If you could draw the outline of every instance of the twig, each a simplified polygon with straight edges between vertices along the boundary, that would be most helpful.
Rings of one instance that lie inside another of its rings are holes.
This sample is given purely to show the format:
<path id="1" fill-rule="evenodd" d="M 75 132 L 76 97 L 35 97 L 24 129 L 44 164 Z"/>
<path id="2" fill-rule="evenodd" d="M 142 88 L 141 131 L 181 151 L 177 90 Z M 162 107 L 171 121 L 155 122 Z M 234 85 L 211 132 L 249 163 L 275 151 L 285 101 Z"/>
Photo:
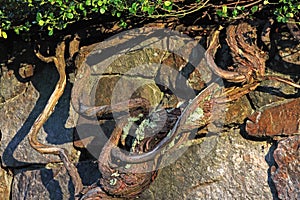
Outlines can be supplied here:
<path id="1" fill-rule="evenodd" d="M 45 122 L 46 122 L 53 112 L 58 101 L 62 95 L 64 91 L 66 84 L 65 61 L 64 56 L 65 46 L 65 42 L 63 42 L 57 46 L 56 51 L 56 55 L 49 57 L 45 57 L 36 51 L 36 56 L 43 61 L 48 63 L 50 62 L 54 62 L 60 76 L 54 91 L 48 101 L 44 109 L 35 121 L 32 127 L 29 132 L 29 142 L 32 147 L 39 152 L 45 154 L 50 154 L 59 155 L 65 166 L 71 178 L 74 185 L 76 195 L 82 190 L 83 186 L 80 177 L 74 164 L 70 162 L 67 155 L 67 151 L 63 148 L 43 144 L 39 142 L 37 136 L 39 131 Z"/>
<path id="2" fill-rule="evenodd" d="M 241 1 L 229 3 L 228 4 L 216 5 L 217 6 L 212 5 L 213 7 L 218 8 L 225 6 L 227 6 L 227 8 L 236 8 L 237 5 L 247 3 L 244 7 L 247 8 L 245 7 L 250 7 L 261 2 L 263 0 L 258 0 L 251 3 L 248 2 L 250 1 L 245 0 L 247 1 Z M 234 5 L 235 6 L 230 6 L 230 5 Z"/>
<path id="3" fill-rule="evenodd" d="M 221 26 L 220 25 L 219 29 L 214 32 L 210 40 L 209 39 L 210 44 L 205 54 L 206 59 L 209 66 L 213 71 L 215 74 L 222 78 L 225 78 L 227 81 L 234 82 L 238 83 L 243 82 L 247 79 L 246 78 L 244 75 L 237 73 L 239 72 L 227 71 L 222 69 L 217 66 L 214 60 L 214 57 L 220 44 L 219 43 L 219 37 L 220 31 L 224 28 Z"/>

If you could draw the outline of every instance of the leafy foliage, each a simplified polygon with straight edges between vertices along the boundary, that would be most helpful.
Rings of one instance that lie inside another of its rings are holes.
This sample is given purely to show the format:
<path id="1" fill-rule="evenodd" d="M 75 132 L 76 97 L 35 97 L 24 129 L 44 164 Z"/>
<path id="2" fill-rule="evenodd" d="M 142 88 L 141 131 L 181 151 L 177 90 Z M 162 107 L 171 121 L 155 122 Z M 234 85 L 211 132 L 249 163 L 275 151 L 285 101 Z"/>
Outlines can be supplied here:
<path id="1" fill-rule="evenodd" d="M 67 25 L 80 20 L 86 20 L 92 18 L 96 18 L 106 14 L 120 18 L 120 22 L 121 26 L 127 26 L 125 20 L 128 16 L 145 17 L 154 18 L 168 16 L 184 16 L 186 10 L 181 5 L 177 5 L 174 10 L 175 3 L 173 1 L 163 0 L 154 1 L 144 0 L 139 0 L 135 1 L 129 0 L 79 0 L 75 1 L 67 0 L 5 0 L 1 3 L 0 10 L 0 37 L 7 38 L 6 30 L 13 30 L 18 34 L 22 31 L 29 31 L 33 27 L 40 27 L 41 30 L 47 30 L 49 36 L 53 35 L 54 31 L 65 29 Z M 206 4 L 200 1 L 202 0 L 197 0 L 190 5 L 195 5 L 194 10 L 187 10 L 190 13 L 198 10 Z M 181 12 L 177 12 L 179 7 Z"/>
<path id="2" fill-rule="evenodd" d="M 295 16 L 299 14 L 300 12 L 300 2 L 297 0 L 279 0 L 280 4 L 280 6 L 276 9 L 274 14 L 277 16 L 276 18 L 278 22 L 282 22 L 285 23 L 289 21 Z"/>
<path id="3" fill-rule="evenodd" d="M 259 10 L 259 7 L 256 5 L 253 6 L 247 9 L 245 6 L 235 6 L 234 8 L 230 9 L 229 10 L 225 4 L 223 7 L 222 5 L 222 10 L 218 10 L 216 11 L 219 17 L 227 18 L 231 18 L 235 19 L 243 17 L 250 14 L 252 15 L 253 14 Z"/>
<path id="4" fill-rule="evenodd" d="M 273 6 L 271 10 L 275 15 L 278 22 L 282 22 L 285 23 L 290 22 L 290 20 L 300 13 L 300 4 L 298 0 L 281 0 L 274 2 L 269 2 L 268 0 L 264 0 L 262 5 L 261 6 L 254 4 L 247 4 L 243 6 L 238 5 L 238 2 L 235 6 L 231 7 L 226 6 L 228 5 L 224 5 L 223 4 L 222 9 L 218 9 L 216 12 L 218 16 L 223 18 L 234 19 L 241 18 L 247 16 L 251 16 L 258 11 L 264 8 L 263 6 L 271 5 Z"/>
<path id="5" fill-rule="evenodd" d="M 218 16 L 225 19 L 236 19 L 252 15 L 261 9 L 263 5 L 256 3 L 252 4 L 248 3 L 241 4 L 237 3 L 229 5 L 218 5 L 208 4 L 210 0 L 189 0 L 188 2 L 183 0 L 134 0 L 79 0 L 75 1 L 67 0 L 2 0 L 0 7 L 0 37 L 7 38 L 7 30 L 14 30 L 17 34 L 37 28 L 43 31 L 47 31 L 49 36 L 53 35 L 55 30 L 61 30 L 66 28 L 70 24 L 80 20 L 87 20 L 92 18 L 97 19 L 104 15 L 109 15 L 119 18 L 120 26 L 127 27 L 126 19 L 130 17 L 152 18 L 171 17 L 182 17 L 194 13 L 199 10 L 205 8 L 210 11 L 209 8 L 213 8 Z M 296 15 L 300 13 L 300 3 L 296 0 L 279 0 L 279 2 L 271 3 L 267 0 L 264 0 L 264 5 L 272 4 L 276 8 L 274 12 L 278 22 L 287 22 Z"/>

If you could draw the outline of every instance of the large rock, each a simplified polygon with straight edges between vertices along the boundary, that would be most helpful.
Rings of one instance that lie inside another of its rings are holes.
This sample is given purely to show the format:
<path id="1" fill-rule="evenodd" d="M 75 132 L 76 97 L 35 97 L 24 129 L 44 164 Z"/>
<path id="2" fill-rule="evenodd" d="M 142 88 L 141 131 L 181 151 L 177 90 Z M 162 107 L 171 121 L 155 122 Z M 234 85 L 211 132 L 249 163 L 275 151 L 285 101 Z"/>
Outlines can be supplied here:
<path id="1" fill-rule="evenodd" d="M 54 165 L 50 168 L 44 168 L 28 169 L 16 170 L 12 186 L 11 199 L 14 200 L 22 199 L 33 200 L 47 200 L 52 199 L 67 200 L 74 199 L 74 187 L 66 170 L 63 166 Z M 90 185 L 97 181 L 100 175 L 97 171 L 97 164 L 90 162 L 79 163 L 78 168 L 84 185 Z"/>
<path id="2" fill-rule="evenodd" d="M 125 101 L 131 98 L 144 98 L 149 100 L 150 105 L 154 107 L 159 104 L 163 96 L 163 94 L 153 80 L 149 79 L 124 77 L 117 75 L 116 76 L 112 75 L 107 77 L 102 77 L 97 84 L 97 88 L 95 94 L 95 105 L 108 105 L 114 102 L 110 101 L 118 102 Z"/>
<path id="3" fill-rule="evenodd" d="M 150 189 L 144 192 L 139 199 L 189 199 L 193 200 L 200 199 L 272 199 L 272 194 L 268 182 L 269 176 L 268 171 L 269 167 L 268 163 L 268 146 L 266 142 L 258 142 L 246 140 L 242 137 L 237 129 L 233 129 L 229 132 L 221 133 L 217 136 L 206 137 L 204 141 L 199 145 L 192 146 L 184 153 L 182 157 L 173 164 L 161 170 L 158 177 L 150 187 Z"/>
<path id="4" fill-rule="evenodd" d="M 300 199 L 300 183 L 299 185 L 300 179 L 300 148 L 299 150 L 300 142 L 300 136 L 296 135 L 279 141 L 277 148 L 274 152 L 274 157 L 276 165 L 272 166 L 271 171 L 272 176 L 271 177 L 276 187 L 278 193 L 278 197 L 285 200 L 292 199 Z"/>
<path id="5" fill-rule="evenodd" d="M 44 155 L 40 154 L 30 146 L 28 139 L 28 133 L 35 120 L 44 108 L 53 90 L 58 79 L 58 75 L 53 65 L 45 65 L 32 79 L 32 83 L 20 83 L 12 71 L 6 71 L 1 78 L 1 91 L 4 101 L 0 106 L 0 127 L 2 135 L 0 150 L 2 162 L 4 166 L 14 167 L 18 167 L 35 163 L 39 163 L 41 164 L 50 162 L 52 160 L 57 160 L 58 156 Z M 68 116 L 70 92 L 70 84 L 68 84 L 65 92 L 56 107 L 55 111 L 49 119 L 44 125 L 42 130 L 39 133 L 39 139 L 41 142 L 46 144 L 62 146 L 71 152 L 73 149 L 72 143 L 73 135 L 72 136 L 73 128 L 66 129 L 64 125 Z"/>

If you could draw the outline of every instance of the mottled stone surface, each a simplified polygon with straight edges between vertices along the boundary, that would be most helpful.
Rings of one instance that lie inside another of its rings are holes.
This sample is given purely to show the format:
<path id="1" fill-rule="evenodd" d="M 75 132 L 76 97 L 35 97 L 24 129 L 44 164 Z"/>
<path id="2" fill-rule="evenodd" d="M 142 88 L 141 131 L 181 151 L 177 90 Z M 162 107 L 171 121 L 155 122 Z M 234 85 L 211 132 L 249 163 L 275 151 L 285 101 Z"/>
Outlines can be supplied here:
<path id="1" fill-rule="evenodd" d="M 62 166 L 54 165 L 49 168 L 43 168 L 27 169 L 17 170 L 16 169 L 12 186 L 11 199 L 14 200 L 22 199 L 31 200 L 47 200 L 51 199 L 56 200 L 70 200 L 74 199 L 74 188 L 66 169 Z M 97 164 L 93 162 L 83 162 L 77 165 L 77 166 L 84 185 L 88 186 L 96 182 L 100 175 L 97 168 Z"/>
<path id="2" fill-rule="evenodd" d="M 251 105 L 249 101 L 246 96 L 244 96 L 240 98 L 233 103 L 231 103 L 226 111 L 225 124 L 229 125 L 232 124 L 243 124 L 245 120 L 245 118 L 251 114 L 252 110 Z"/>
<path id="3" fill-rule="evenodd" d="M 257 142 L 246 140 L 239 135 L 239 130 L 231 130 L 233 131 L 221 133 L 219 136 L 206 137 L 203 143 L 191 147 L 173 164 L 161 170 L 157 178 L 147 191 L 142 194 L 139 199 L 188 199 L 192 200 L 199 199 L 272 199 L 272 194 L 268 182 L 268 163 L 266 162 L 268 150 L 267 142 Z"/>
<path id="4" fill-rule="evenodd" d="M 147 191 L 141 195 L 139 199 L 253 199 L 277 199 L 270 180 L 269 168 L 272 158 L 272 150 L 266 142 L 246 140 L 241 135 L 245 135 L 243 124 L 245 118 L 251 111 L 251 106 L 258 108 L 275 101 L 280 101 L 297 91 L 293 88 L 274 81 L 264 81 L 258 89 L 250 94 L 251 105 L 245 97 L 228 107 L 226 114 L 225 131 L 205 137 L 202 143 L 191 147 L 174 163 L 162 169 L 157 178 Z M 40 165 L 27 165 L 34 163 L 43 164 L 56 157 L 41 155 L 31 148 L 27 139 L 27 134 L 35 119 L 41 112 L 53 90 L 58 77 L 53 64 L 40 67 L 40 71 L 32 77 L 32 83 L 21 83 L 6 76 L 6 81 L 1 80 L 0 113 L 0 126 L 2 137 L 0 151 L 3 164 L 10 167 L 22 167 L 14 171 L 11 199 L 72 199 L 74 188 L 64 167 L 57 165 L 45 168 Z M 158 97 L 153 102 L 161 101 L 161 90 L 166 88 L 154 85 L 154 81 L 162 83 L 184 95 L 185 87 L 178 91 L 177 79 L 172 76 L 178 74 L 178 69 L 184 78 L 188 78 L 184 85 L 199 91 L 203 86 L 202 76 L 206 77 L 206 83 L 211 77 L 210 71 L 205 71 L 204 75 L 199 71 L 191 72 L 189 68 L 180 71 L 186 60 L 175 57 L 163 63 L 166 52 L 148 48 L 145 52 L 135 49 L 120 56 L 113 57 L 114 62 L 103 62 L 105 71 L 102 67 L 102 63 L 91 65 L 92 72 L 95 79 L 86 85 L 92 90 L 97 85 L 100 73 L 104 82 L 113 83 L 111 76 L 127 79 L 144 78 L 152 81 L 148 90 L 142 87 L 136 93 L 147 94 L 148 98 Z M 71 151 L 76 153 L 72 146 L 72 125 L 65 129 L 65 123 L 69 110 L 70 84 L 68 84 L 64 95 L 58 104 L 55 111 L 41 131 L 40 140 L 45 143 L 59 145 Z M 105 128 L 101 135 L 87 128 L 85 119 L 79 119 L 79 125 L 86 134 L 84 138 L 92 149 L 97 149 L 97 155 L 108 138 Z M 96 160 L 94 162 L 77 166 L 85 186 L 93 184 L 100 176 Z M 102 86 L 98 88 L 97 99 L 99 105 L 111 101 L 105 98 L 112 97 L 104 93 L 113 85 Z M 285 165 L 273 172 L 273 181 L 286 168 L 293 183 L 297 181 L 290 167 Z M 176 67 L 164 68 L 161 75 L 156 65 L 143 65 L 147 63 L 159 63 L 171 65 L 173 61 L 178 62 Z M 113 48 L 116 43 L 105 43 L 104 52 L 110 54 L 115 53 Z M 169 99 L 177 103 L 177 98 L 169 94 L 162 98 L 169 105 Z M 125 38 L 115 38 L 114 42 L 124 42 Z M 173 44 L 173 49 L 180 49 L 180 44 Z M 170 73 L 167 69 L 174 69 L 174 73 Z M 281 190 L 285 191 L 284 183 Z M 277 157 L 278 164 L 281 158 Z M 87 157 L 82 156 L 84 161 Z M 157 44 L 161 41 L 155 40 Z M 7 181 L 6 186 L 11 183 Z M 204 62 L 202 67 L 206 67 Z M 292 147 L 287 145 L 287 149 Z M 5 192 L 10 193 L 5 188 Z M 101 45 L 99 49 L 101 54 Z"/>
<path id="5" fill-rule="evenodd" d="M 0 199 L 3 200 L 9 200 L 11 189 L 12 180 L 13 178 L 12 173 L 9 172 L 9 171 L 2 168 L 0 168 Z"/>
<path id="6" fill-rule="evenodd" d="M 163 94 L 153 80 L 149 79 L 135 78 L 124 77 L 120 76 L 110 76 L 106 77 L 103 77 L 98 81 L 95 96 L 95 101 L 94 105 L 107 105 L 113 103 L 113 104 L 119 102 L 128 100 L 132 98 L 144 98 L 148 100 L 151 106 L 155 107 L 159 104 L 163 96 Z"/>
<path id="7" fill-rule="evenodd" d="M 274 152 L 274 159 L 278 167 L 272 166 L 271 170 L 272 178 L 276 187 L 278 193 L 278 197 L 285 200 L 292 199 L 300 199 L 300 136 L 293 136 L 279 141 L 277 148 Z"/>
<path id="8" fill-rule="evenodd" d="M 299 51 L 300 46 L 298 41 L 293 37 L 288 29 L 284 23 L 277 26 L 270 28 L 270 24 L 266 26 L 267 30 L 266 36 L 262 38 L 265 44 L 269 49 L 269 59 L 266 63 L 266 75 L 272 75 L 279 76 L 293 81 L 299 83 L 300 68 L 299 67 L 300 62 Z M 264 80 L 260 85 L 255 91 L 250 93 L 250 97 L 255 108 L 256 109 L 271 103 L 281 101 L 288 98 L 292 98 L 299 92 L 295 88 L 286 84 L 279 82 L 275 80 Z M 276 27 L 276 32 L 271 30 Z"/>
<path id="9" fill-rule="evenodd" d="M 53 90 L 58 79 L 58 75 L 53 65 L 44 65 L 42 69 L 33 77 L 31 83 L 20 83 L 16 78 L 13 72 L 8 76 L 4 74 L 1 78 L 1 94 L 4 98 L 5 102 L 1 104 L 0 111 L 0 127 L 2 135 L 0 150 L 2 162 L 4 166 L 14 167 L 18 167 L 34 163 L 47 163 L 53 159 L 57 160 L 57 156 L 46 155 L 42 155 L 33 149 L 29 144 L 27 136 L 32 125 L 45 106 Z M 39 132 L 40 141 L 46 144 L 57 145 L 63 146 L 71 152 L 73 150 L 72 143 L 73 136 L 72 135 L 73 128 L 65 128 L 64 125 L 67 119 L 69 110 L 70 86 L 68 83 L 65 93 L 58 103 L 54 112 L 47 122 L 44 124 L 43 129 Z M 9 91 L 9 87 L 13 91 L 17 89 L 18 93 Z"/>
<path id="10" fill-rule="evenodd" d="M 229 132 L 225 132 L 217 136 L 205 137 L 202 143 L 191 147 L 174 163 L 164 168 L 159 172 L 159 176 L 153 183 L 138 199 L 194 199 L 260 199 L 272 199 L 272 195 L 270 187 L 268 184 L 269 154 L 268 155 L 269 145 L 265 142 L 258 142 L 247 140 L 241 137 L 238 129 L 233 129 Z M 19 199 L 16 197 L 24 197 L 26 191 L 27 199 L 66 199 L 73 199 L 68 196 L 72 194 L 73 188 L 68 175 L 63 167 L 52 169 L 38 169 L 30 171 L 23 171 L 16 173 L 13 185 L 12 199 Z M 100 175 L 97 168 L 97 163 L 84 163 L 78 167 L 81 176 L 85 185 L 90 185 L 97 180 Z"/>
<path id="11" fill-rule="evenodd" d="M 204 54 L 204 50 L 197 42 L 186 36 L 177 33 L 164 30 L 158 30 L 151 28 L 140 28 L 119 34 L 105 41 L 95 44 L 90 48 L 88 47 L 79 52 L 80 55 L 87 55 L 85 60 L 81 58 L 82 62 L 77 62 L 78 68 L 81 68 L 83 62 L 90 67 L 91 72 L 90 77 L 85 86 L 85 96 L 91 96 L 90 100 L 83 99 L 82 102 L 89 102 L 93 105 L 100 105 L 109 103 L 112 98 L 119 99 L 124 96 L 126 101 L 134 92 L 139 93 L 138 89 L 142 86 L 142 82 L 153 85 L 156 84 L 163 92 L 167 91 L 173 93 L 178 97 L 187 99 L 195 96 L 193 89 L 198 90 L 202 89 L 205 83 L 210 82 L 212 74 L 205 62 L 203 62 Z M 150 101 L 160 101 L 161 97 L 160 92 L 156 92 L 157 88 L 151 87 L 153 96 L 146 95 Z M 128 84 L 131 78 L 136 83 Z M 143 93 L 150 93 L 144 90 Z M 81 73 L 76 75 L 80 77 Z"/>
<path id="12" fill-rule="evenodd" d="M 105 58 L 109 60 L 108 66 L 106 62 L 102 63 L 102 62 L 96 64 L 91 67 L 93 74 L 102 75 L 108 74 L 117 75 L 115 74 L 130 76 L 140 76 L 150 78 L 154 78 L 158 69 L 158 65 L 164 57 L 165 52 L 158 49 L 144 49 L 142 50 L 138 50 L 130 52 L 122 53 L 118 56 L 114 57 L 116 59 L 112 59 L 109 57 Z M 117 40 L 113 42 L 118 42 Z M 114 53 L 118 53 L 117 51 Z M 95 50 L 96 52 L 96 47 Z"/>
<path id="13" fill-rule="evenodd" d="M 2 107 L 5 102 L 13 101 L 16 98 L 18 98 L 18 96 L 24 93 L 27 87 L 27 84 L 25 83 L 20 82 L 16 77 L 13 70 L 9 70 L 5 67 L 4 66 L 1 70 L 0 79 L 0 89 L 1 87 L 0 94 L 0 108 Z"/>
<path id="14" fill-rule="evenodd" d="M 251 100 L 253 106 L 257 109 L 272 103 L 283 101 L 287 98 L 295 97 L 292 95 L 296 94 L 296 89 L 293 87 L 286 84 L 271 80 L 267 80 L 263 82 L 262 82 L 258 88 L 254 91 L 249 93 L 249 96 Z"/>
<path id="15" fill-rule="evenodd" d="M 23 199 L 37 200 L 44 199 L 70 199 L 72 192 L 73 188 L 68 186 L 71 185 L 70 179 L 65 169 L 63 167 L 55 170 L 45 169 L 37 170 L 39 169 L 23 171 L 15 174 L 13 183 L 12 188 L 12 200 Z"/>

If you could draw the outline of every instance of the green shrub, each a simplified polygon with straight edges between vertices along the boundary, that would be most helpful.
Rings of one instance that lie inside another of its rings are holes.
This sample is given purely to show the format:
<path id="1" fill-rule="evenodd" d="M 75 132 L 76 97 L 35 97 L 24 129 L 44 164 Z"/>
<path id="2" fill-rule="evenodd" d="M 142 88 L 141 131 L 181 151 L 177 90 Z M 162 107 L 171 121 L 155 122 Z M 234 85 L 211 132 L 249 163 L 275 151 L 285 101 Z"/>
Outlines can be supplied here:
<path id="1" fill-rule="evenodd" d="M 115 16 L 120 18 L 120 26 L 126 26 L 125 18 L 126 19 L 131 16 L 140 17 L 146 17 L 153 18 L 169 16 L 182 16 L 197 11 L 206 5 L 201 0 L 197 0 L 186 6 L 179 3 L 175 4 L 174 2 L 166 0 L 151 1 L 147 0 L 139 0 L 135 1 L 131 0 L 79 0 L 75 1 L 67 0 L 4 0 L 0 8 L 0 21 L 1 25 L 0 30 L 0 37 L 7 37 L 6 30 L 13 30 L 18 34 L 23 31 L 29 31 L 33 27 L 40 27 L 41 30 L 47 30 L 49 35 L 53 35 L 54 31 L 65 29 L 67 25 L 80 20 L 86 20 L 92 18 L 100 17 L 105 14 Z"/>
<path id="2" fill-rule="evenodd" d="M 280 22 L 284 23 L 291 22 L 292 18 L 300 14 L 300 4 L 298 0 L 281 0 L 274 2 L 269 2 L 268 0 L 264 0 L 262 5 L 258 5 L 259 1 L 255 3 L 257 4 L 247 3 L 242 6 L 238 4 L 238 1 L 235 6 L 228 7 L 227 5 L 223 5 L 221 9 L 217 9 L 216 13 L 219 17 L 231 19 L 236 19 L 244 17 L 250 17 L 260 9 L 264 8 L 264 6 L 268 6 L 267 9 L 270 9 L 271 13 L 274 13 L 275 16 L 277 21 Z M 295 22 L 298 23 L 300 22 Z"/>
<path id="3" fill-rule="evenodd" d="M 120 25 L 124 27 L 127 25 L 125 19 L 132 17 L 150 18 L 173 17 L 182 17 L 196 12 L 204 8 L 208 11 L 212 11 L 216 10 L 217 15 L 225 19 L 235 19 L 252 16 L 256 12 L 263 8 L 263 6 L 271 5 L 277 21 L 286 23 L 295 16 L 299 15 L 300 7 L 298 0 L 279 0 L 279 2 L 271 3 L 267 0 L 259 2 L 247 1 L 231 3 L 229 7 L 225 4 L 213 4 L 208 0 L 179 0 L 174 1 L 166 0 L 78 0 L 75 1 L 71 0 L 2 0 L 0 7 L 0 37 L 7 38 L 7 30 L 13 30 L 18 34 L 22 32 L 33 30 L 33 28 L 48 32 L 48 35 L 53 35 L 54 31 L 65 29 L 68 25 L 77 21 L 99 18 L 104 15 L 110 15 L 119 18 Z"/>
<path id="4" fill-rule="evenodd" d="M 279 0 L 279 7 L 277 7 L 274 13 L 277 17 L 276 18 L 278 22 L 282 22 L 285 23 L 290 21 L 295 16 L 299 15 L 300 11 L 300 4 L 298 0 Z"/>

